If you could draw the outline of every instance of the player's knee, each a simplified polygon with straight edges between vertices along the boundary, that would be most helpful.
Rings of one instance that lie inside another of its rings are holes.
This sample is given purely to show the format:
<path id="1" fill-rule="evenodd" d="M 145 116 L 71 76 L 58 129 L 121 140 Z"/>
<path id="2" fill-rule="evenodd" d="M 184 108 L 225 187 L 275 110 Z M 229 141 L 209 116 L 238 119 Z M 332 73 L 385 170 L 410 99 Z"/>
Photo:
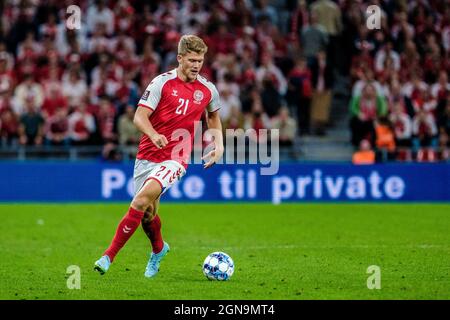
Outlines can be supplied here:
<path id="1" fill-rule="evenodd" d="M 150 200 L 145 197 L 141 196 L 136 196 L 133 200 L 131 204 L 131 206 L 137 210 L 145 212 L 151 205 L 152 205 Z"/>

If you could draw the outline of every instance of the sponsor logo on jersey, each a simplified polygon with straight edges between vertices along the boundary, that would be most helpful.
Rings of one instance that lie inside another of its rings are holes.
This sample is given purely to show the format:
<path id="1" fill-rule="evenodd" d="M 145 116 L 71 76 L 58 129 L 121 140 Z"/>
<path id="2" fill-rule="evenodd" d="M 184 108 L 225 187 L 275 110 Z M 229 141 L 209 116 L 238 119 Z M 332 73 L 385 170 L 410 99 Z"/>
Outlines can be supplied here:
<path id="1" fill-rule="evenodd" d="M 200 104 L 204 97 L 204 95 L 202 91 L 201 90 L 197 90 L 195 91 L 193 96 L 195 101 L 194 102 L 194 103 L 199 104 Z"/>
<path id="2" fill-rule="evenodd" d="M 177 97 L 178 95 L 178 91 L 174 89 L 173 88 L 172 96 L 173 96 Z"/>
<path id="3" fill-rule="evenodd" d="M 146 90 L 143 95 L 142 98 L 142 100 L 148 101 L 147 100 L 149 96 L 150 92 L 149 90 Z"/>

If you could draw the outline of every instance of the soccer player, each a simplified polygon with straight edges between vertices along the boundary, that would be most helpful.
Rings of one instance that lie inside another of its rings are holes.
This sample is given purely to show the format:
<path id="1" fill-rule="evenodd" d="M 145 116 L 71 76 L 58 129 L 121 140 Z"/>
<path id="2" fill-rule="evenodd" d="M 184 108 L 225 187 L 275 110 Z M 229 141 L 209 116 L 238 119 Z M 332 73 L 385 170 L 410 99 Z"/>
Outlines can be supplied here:
<path id="1" fill-rule="evenodd" d="M 208 48 L 202 39 L 194 35 L 183 35 L 179 41 L 177 59 L 179 64 L 177 68 L 158 76 L 149 84 L 139 102 L 134 118 L 134 123 L 143 134 L 139 146 L 134 168 L 135 195 L 127 212 L 120 222 L 110 245 L 99 260 L 95 262 L 94 269 L 101 274 L 107 272 L 116 255 L 141 224 L 151 243 L 152 251 L 144 275 L 148 277 L 153 277 L 158 273 L 161 260 L 169 250 L 169 245 L 163 240 L 161 232 L 161 222 L 158 212 L 160 197 L 175 181 L 180 179 L 185 174 L 193 143 L 195 126 L 207 110 L 206 123 L 214 136 L 214 149 L 201 159 L 205 160 L 204 169 L 208 168 L 215 164 L 221 157 L 224 150 L 222 133 L 222 127 L 219 116 L 220 100 L 218 92 L 215 85 L 199 75 Z"/>

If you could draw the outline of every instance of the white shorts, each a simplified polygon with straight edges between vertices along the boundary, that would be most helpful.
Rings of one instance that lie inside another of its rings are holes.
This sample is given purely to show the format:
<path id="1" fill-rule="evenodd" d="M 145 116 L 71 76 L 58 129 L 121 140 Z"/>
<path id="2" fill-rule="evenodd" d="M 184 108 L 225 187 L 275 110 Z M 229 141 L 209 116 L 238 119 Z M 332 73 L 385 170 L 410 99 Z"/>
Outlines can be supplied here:
<path id="1" fill-rule="evenodd" d="M 135 194 L 137 194 L 144 185 L 148 181 L 152 179 L 158 182 L 162 189 L 161 195 L 162 194 L 167 191 L 176 181 L 180 180 L 182 176 L 186 173 L 185 168 L 178 162 L 173 160 L 169 160 L 158 163 L 150 162 L 152 161 L 136 159 L 134 169 L 134 186 Z"/>

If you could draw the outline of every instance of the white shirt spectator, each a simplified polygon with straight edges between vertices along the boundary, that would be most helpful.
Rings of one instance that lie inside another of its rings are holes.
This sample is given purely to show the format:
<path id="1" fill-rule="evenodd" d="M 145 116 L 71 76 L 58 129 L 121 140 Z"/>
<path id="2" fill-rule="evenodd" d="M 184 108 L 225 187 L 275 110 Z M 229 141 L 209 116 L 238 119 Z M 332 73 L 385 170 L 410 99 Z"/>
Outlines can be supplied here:
<path id="1" fill-rule="evenodd" d="M 423 120 L 420 119 L 420 115 L 416 115 L 413 119 L 412 130 L 413 128 L 413 133 L 414 135 L 418 135 L 421 128 L 422 123 L 426 125 L 429 132 L 432 136 L 436 135 L 438 133 L 437 126 L 434 119 L 433 115 L 429 113 L 427 113 L 426 115 L 425 113 Z"/>
<path id="2" fill-rule="evenodd" d="M 431 94 L 433 97 L 434 98 L 438 98 L 439 91 L 443 89 L 441 84 L 440 83 L 436 83 L 431 86 Z M 447 82 L 445 88 L 445 90 L 450 91 L 450 83 Z"/>
<path id="3" fill-rule="evenodd" d="M 276 83 L 276 87 L 280 95 L 284 95 L 286 93 L 287 89 L 287 82 L 284 76 L 278 67 L 271 63 L 270 65 L 264 66 L 263 65 L 257 68 L 256 73 L 256 79 L 259 84 L 262 84 L 264 78 L 273 76 L 274 78 L 275 76 Z"/>
<path id="4" fill-rule="evenodd" d="M 378 73 L 384 70 L 384 67 L 385 61 L 388 55 L 392 59 L 393 63 L 394 70 L 396 71 L 400 70 L 400 57 L 398 53 L 393 50 L 391 50 L 388 52 L 385 51 L 387 50 L 381 49 L 376 53 L 375 58 L 375 69 Z"/>
<path id="5" fill-rule="evenodd" d="M 358 80 L 354 85 L 352 91 L 352 95 L 353 97 L 360 96 L 364 87 L 369 83 L 365 80 Z M 385 97 L 385 93 L 386 93 L 385 89 L 382 87 L 378 81 L 374 80 L 369 82 L 375 87 L 376 93 L 377 95 Z"/>
<path id="6" fill-rule="evenodd" d="M 92 5 L 94 6 L 90 6 L 87 12 L 87 24 L 89 32 L 93 33 L 99 23 L 105 24 L 106 28 L 107 35 L 112 35 L 114 32 L 114 15 L 112 11 L 106 6 L 101 6 L 100 8 L 96 5 Z"/>
<path id="7" fill-rule="evenodd" d="M 63 23 L 58 24 L 56 36 L 55 41 L 55 47 L 58 51 L 61 56 L 65 56 L 69 53 L 70 47 L 67 41 L 67 27 L 64 21 Z M 88 44 L 86 35 L 87 29 L 82 27 L 83 28 L 73 30 L 76 32 L 76 40 L 78 43 L 81 53 L 87 52 L 88 48 Z"/>
<path id="8" fill-rule="evenodd" d="M 407 114 L 403 113 L 394 113 L 389 116 L 389 121 L 393 124 L 394 130 L 395 135 L 397 139 L 403 140 L 406 139 L 410 139 L 412 134 L 412 122 L 410 118 Z"/>
<path id="9" fill-rule="evenodd" d="M 225 82 L 221 81 L 217 83 L 217 86 L 216 86 L 219 92 L 227 91 L 227 90 L 231 92 L 231 94 L 237 97 L 241 96 L 240 95 L 240 88 L 238 84 L 234 82 Z"/>
<path id="10" fill-rule="evenodd" d="M 444 28 L 442 32 L 442 44 L 444 47 L 446 52 L 449 52 L 450 50 L 450 26 L 448 26 Z"/>
<path id="11" fill-rule="evenodd" d="M 68 119 L 69 125 L 69 137 L 71 140 L 78 141 L 86 140 L 89 136 L 91 134 L 95 131 L 95 121 L 94 116 L 89 113 L 84 111 L 77 110 L 69 115 Z"/>
<path id="12" fill-rule="evenodd" d="M 71 79 L 68 80 L 63 82 L 62 89 L 63 94 L 67 99 L 69 106 L 78 106 L 84 99 L 87 96 L 88 92 L 88 88 L 86 82 L 82 79 L 77 79 L 69 80 Z"/>
<path id="13" fill-rule="evenodd" d="M 23 114 L 25 112 L 25 108 L 26 102 L 29 98 L 34 100 L 34 105 L 36 110 L 40 110 L 44 100 L 44 91 L 41 85 L 37 83 L 33 82 L 23 82 L 16 87 L 13 98 L 12 103 L 12 107 L 14 112 L 19 115 Z"/>
<path id="14" fill-rule="evenodd" d="M 239 109 L 237 110 L 241 110 L 241 103 L 238 97 L 232 94 L 227 93 L 223 94 L 221 91 L 221 103 L 220 116 L 223 121 L 227 120 L 230 116 L 231 112 L 232 107 Z"/>
<path id="15" fill-rule="evenodd" d="M 106 50 L 110 50 L 111 48 L 111 40 L 103 36 L 100 36 L 96 35 L 92 37 L 91 38 L 87 43 L 87 51 L 92 53 L 98 51 L 99 48 L 105 48 Z"/>
<path id="16" fill-rule="evenodd" d="M 405 83 L 402 88 L 401 91 L 402 95 L 407 96 L 405 97 L 411 98 L 411 96 L 415 88 L 418 87 L 418 89 L 422 90 L 426 90 L 428 89 L 428 85 L 425 82 L 421 81 L 417 82 L 416 86 L 412 81 L 408 81 L 410 82 Z"/>

